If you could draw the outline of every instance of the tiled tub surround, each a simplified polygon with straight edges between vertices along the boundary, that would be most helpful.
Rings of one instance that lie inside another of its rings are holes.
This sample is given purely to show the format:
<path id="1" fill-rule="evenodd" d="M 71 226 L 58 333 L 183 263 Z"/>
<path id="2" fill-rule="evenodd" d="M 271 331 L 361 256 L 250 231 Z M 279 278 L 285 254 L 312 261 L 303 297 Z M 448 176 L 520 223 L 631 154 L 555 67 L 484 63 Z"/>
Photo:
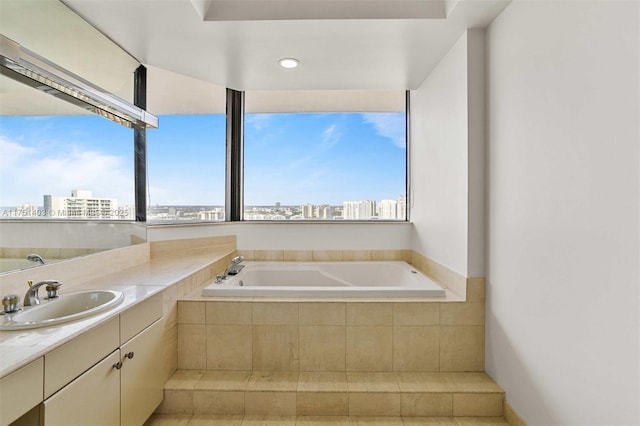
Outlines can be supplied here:
<path id="1" fill-rule="evenodd" d="M 303 301 L 266 302 L 257 300 L 235 301 L 199 301 L 178 300 L 178 370 L 165 386 L 165 400 L 157 412 L 190 415 L 367 416 L 418 417 L 429 416 L 442 417 L 475 416 L 502 417 L 505 392 L 484 373 L 484 306 L 482 299 L 463 302 L 403 302 Z"/>
<path id="2" fill-rule="evenodd" d="M 465 302 L 421 302 L 297 301 L 265 302 L 256 299 L 244 301 L 178 301 L 178 368 L 215 370 L 333 371 L 357 372 L 366 371 L 484 371 L 484 303 L 480 300 L 469 300 Z"/>

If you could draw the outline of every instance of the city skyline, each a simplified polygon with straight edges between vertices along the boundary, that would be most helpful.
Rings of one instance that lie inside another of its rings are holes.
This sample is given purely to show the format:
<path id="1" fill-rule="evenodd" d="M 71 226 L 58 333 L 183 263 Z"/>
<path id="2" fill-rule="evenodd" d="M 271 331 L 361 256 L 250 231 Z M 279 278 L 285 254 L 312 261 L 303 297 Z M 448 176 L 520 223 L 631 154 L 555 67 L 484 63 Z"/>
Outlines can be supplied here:
<path id="1" fill-rule="evenodd" d="M 335 113 L 299 114 L 247 114 L 245 129 L 245 205 L 268 205 L 277 201 L 289 205 L 312 203 L 340 205 L 344 200 L 393 199 L 405 192 L 406 156 L 404 129 L 404 113 Z M 14 207 L 24 204 L 40 205 L 43 195 L 66 196 L 74 188 L 90 188 L 96 197 L 116 198 L 124 205 L 133 204 L 133 139 L 131 130 L 95 116 L 21 117 L 2 116 L 0 122 L 0 206 Z M 224 203 L 225 115 L 160 116 L 160 129 L 148 130 L 148 205 L 220 205 Z"/>

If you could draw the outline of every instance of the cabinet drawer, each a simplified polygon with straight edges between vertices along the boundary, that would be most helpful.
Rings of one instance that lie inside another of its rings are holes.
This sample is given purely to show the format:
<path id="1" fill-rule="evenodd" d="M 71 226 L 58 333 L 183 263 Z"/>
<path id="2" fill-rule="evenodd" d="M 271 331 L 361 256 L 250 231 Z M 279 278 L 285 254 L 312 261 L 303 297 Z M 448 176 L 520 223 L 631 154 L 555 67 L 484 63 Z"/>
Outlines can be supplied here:
<path id="1" fill-rule="evenodd" d="M 43 358 L 39 358 L 16 371 L 0 379 L 0 426 L 6 426 L 40 403 L 43 399 L 42 391 L 43 381 L 43 371 L 44 365 Z"/>
<path id="2" fill-rule="evenodd" d="M 86 332 L 45 355 L 44 398 L 48 397 L 112 352 L 119 346 L 119 318 L 116 317 L 93 329 Z"/>
<path id="3" fill-rule="evenodd" d="M 44 402 L 44 426 L 109 426 L 120 425 L 120 371 L 114 368 L 114 364 L 120 361 L 120 351 L 117 350 Z"/>
<path id="4" fill-rule="evenodd" d="M 126 342 L 157 320 L 162 317 L 163 305 L 162 293 L 159 293 L 140 303 L 124 312 L 120 316 L 120 342 L 121 344 Z"/>

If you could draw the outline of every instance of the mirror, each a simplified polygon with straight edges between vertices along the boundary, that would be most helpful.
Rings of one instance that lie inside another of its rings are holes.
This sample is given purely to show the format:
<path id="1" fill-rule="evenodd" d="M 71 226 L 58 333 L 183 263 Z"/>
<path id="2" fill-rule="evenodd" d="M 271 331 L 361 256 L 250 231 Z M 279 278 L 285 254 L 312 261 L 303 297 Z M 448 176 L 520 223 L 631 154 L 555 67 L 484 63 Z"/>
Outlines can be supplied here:
<path id="1" fill-rule="evenodd" d="M 41 262 L 26 260 L 29 254 L 38 254 L 46 263 L 147 241 L 145 224 L 134 223 L 135 215 L 131 215 L 134 193 L 132 130 L 91 114 L 86 110 L 2 75 L 0 79 L 0 222 L 0 272 L 36 266 Z M 0 26 L 3 35 L 40 56 L 127 101 L 133 102 L 133 72 L 140 64 L 58 0 L 41 0 L 34 2 L 19 0 L 3 0 L 0 4 Z"/>

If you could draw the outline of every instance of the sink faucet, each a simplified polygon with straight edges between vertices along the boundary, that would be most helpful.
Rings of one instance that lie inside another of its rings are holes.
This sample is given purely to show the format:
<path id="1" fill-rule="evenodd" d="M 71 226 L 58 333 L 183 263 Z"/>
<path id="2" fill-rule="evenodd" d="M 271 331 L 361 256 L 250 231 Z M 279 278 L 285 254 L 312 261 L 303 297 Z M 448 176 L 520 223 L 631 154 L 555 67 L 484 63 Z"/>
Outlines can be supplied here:
<path id="1" fill-rule="evenodd" d="M 38 305 L 41 303 L 39 298 L 38 291 L 41 286 L 45 285 L 52 288 L 55 292 L 57 298 L 57 289 L 63 284 L 56 280 L 45 280 L 34 284 L 33 285 L 32 281 L 29 281 L 29 288 L 26 293 L 24 299 L 23 306 L 33 306 Z M 46 289 L 49 291 L 49 288 Z"/>
<path id="2" fill-rule="evenodd" d="M 34 262 L 38 262 L 43 265 L 45 264 L 45 260 L 40 255 L 33 253 L 34 254 L 30 254 L 27 256 L 27 260 Z"/>

